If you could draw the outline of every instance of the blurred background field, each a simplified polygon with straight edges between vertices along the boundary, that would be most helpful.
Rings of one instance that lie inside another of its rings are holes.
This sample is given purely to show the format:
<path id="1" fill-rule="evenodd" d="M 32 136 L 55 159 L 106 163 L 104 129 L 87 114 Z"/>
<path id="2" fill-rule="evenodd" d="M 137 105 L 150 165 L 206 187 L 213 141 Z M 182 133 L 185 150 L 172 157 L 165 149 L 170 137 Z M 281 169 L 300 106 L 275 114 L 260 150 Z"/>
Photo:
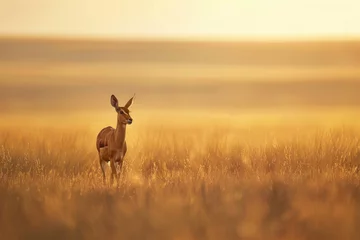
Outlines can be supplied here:
<path id="1" fill-rule="evenodd" d="M 264 111 L 284 109 L 341 108 L 358 107 L 360 102 L 358 93 L 359 85 L 360 46 L 359 42 L 343 41 L 293 42 L 288 43 L 278 42 L 238 42 L 142 41 L 88 40 L 71 39 L 65 40 L 45 39 L 1 38 L 0 43 L 0 78 L 1 82 L 0 99 L 2 111 L 16 113 L 20 107 L 22 112 L 48 111 L 97 111 L 106 109 L 105 104 L 111 91 L 126 99 L 136 92 L 138 96 L 137 109 L 181 108 L 186 109 L 215 109 L 219 112 L 242 112 L 253 109 Z"/>

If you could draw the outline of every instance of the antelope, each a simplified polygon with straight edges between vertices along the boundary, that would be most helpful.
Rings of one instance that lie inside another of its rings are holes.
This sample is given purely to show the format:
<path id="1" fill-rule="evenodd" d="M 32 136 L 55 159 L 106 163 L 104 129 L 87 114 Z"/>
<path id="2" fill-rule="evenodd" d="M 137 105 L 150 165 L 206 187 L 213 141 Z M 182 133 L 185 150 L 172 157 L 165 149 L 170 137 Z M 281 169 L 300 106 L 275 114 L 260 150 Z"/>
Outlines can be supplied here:
<path id="1" fill-rule="evenodd" d="M 123 107 L 119 107 L 118 103 L 118 99 L 112 94 L 110 100 L 112 106 L 117 113 L 117 124 L 116 129 L 110 126 L 104 128 L 98 133 L 96 143 L 96 147 L 98 152 L 100 165 L 102 171 L 103 179 L 103 183 L 107 182 L 106 181 L 104 166 L 110 162 L 111 172 L 111 185 L 113 182 L 115 174 L 118 182 L 120 174 L 122 168 L 123 162 L 124 157 L 127 151 L 127 147 L 125 139 L 126 131 L 126 125 L 132 124 L 133 120 L 129 113 L 129 107 L 132 105 L 135 94 Z M 116 169 L 115 164 L 119 164 L 119 172 L 117 173 Z"/>

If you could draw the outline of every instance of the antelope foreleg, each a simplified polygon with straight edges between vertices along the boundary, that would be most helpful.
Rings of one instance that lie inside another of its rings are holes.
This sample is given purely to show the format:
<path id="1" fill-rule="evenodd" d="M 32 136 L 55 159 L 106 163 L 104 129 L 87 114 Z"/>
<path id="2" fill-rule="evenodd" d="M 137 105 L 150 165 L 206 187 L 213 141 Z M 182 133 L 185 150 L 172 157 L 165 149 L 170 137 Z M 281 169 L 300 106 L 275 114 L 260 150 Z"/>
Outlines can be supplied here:
<path id="1" fill-rule="evenodd" d="M 111 177 L 111 185 L 113 184 L 114 176 L 118 174 L 117 173 L 114 160 L 112 158 L 110 161 L 111 172 L 112 170 Z"/>
<path id="2" fill-rule="evenodd" d="M 119 180 L 122 170 L 123 160 L 121 160 L 118 162 L 119 166 L 119 170 L 117 174 L 117 179 Z"/>

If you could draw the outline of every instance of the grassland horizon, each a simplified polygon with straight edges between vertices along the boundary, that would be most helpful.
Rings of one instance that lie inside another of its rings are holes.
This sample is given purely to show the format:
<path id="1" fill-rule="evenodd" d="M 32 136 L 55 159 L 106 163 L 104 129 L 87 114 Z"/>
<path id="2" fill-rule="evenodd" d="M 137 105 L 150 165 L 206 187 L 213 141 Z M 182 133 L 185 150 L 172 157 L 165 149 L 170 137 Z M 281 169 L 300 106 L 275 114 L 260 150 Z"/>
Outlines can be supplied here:
<path id="1" fill-rule="evenodd" d="M 292 42 L 228 42 L 124 41 L 98 41 L 51 39 L 22 39 L 2 38 L 0 44 L 0 103 L 3 113 L 16 113 L 17 109 L 34 113 L 51 111 L 53 109 L 64 111 L 96 111 L 103 110 L 110 94 L 116 94 L 125 98 L 137 92 L 140 106 L 147 109 L 170 108 L 215 109 L 224 109 L 238 112 L 254 109 L 285 109 L 317 107 L 333 108 L 359 108 L 360 100 L 357 90 L 360 86 L 359 55 L 360 43 L 356 41 Z"/>

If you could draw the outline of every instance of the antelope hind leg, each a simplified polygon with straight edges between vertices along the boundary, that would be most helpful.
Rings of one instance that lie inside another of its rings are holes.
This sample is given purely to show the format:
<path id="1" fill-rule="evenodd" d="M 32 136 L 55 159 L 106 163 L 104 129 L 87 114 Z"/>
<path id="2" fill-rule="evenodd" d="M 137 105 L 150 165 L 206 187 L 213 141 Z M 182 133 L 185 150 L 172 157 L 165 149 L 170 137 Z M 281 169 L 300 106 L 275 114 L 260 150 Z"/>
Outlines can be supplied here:
<path id="1" fill-rule="evenodd" d="M 105 161 L 101 159 L 100 160 L 100 164 L 103 176 L 103 182 L 105 185 L 106 182 L 105 169 L 106 163 L 107 165 L 106 161 Z"/>
<path id="2" fill-rule="evenodd" d="M 108 155 L 107 147 L 103 147 L 105 148 L 101 148 L 99 152 L 99 157 L 100 165 L 102 172 L 103 176 L 103 180 L 104 184 L 106 183 L 105 168 L 105 166 L 109 160 Z"/>

